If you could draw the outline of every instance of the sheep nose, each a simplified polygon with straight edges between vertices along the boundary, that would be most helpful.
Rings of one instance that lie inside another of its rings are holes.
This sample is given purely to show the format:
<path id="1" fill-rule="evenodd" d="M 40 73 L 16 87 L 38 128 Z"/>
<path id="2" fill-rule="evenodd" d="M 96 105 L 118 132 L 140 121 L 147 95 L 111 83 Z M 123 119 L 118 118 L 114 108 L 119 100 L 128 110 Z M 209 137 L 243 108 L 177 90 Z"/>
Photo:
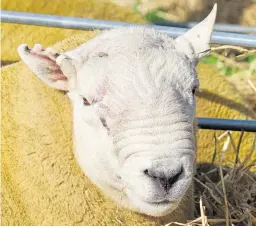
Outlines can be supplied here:
<path id="1" fill-rule="evenodd" d="M 181 167 L 178 171 L 172 172 L 168 174 L 161 173 L 148 169 L 144 170 L 144 174 L 149 177 L 153 179 L 154 181 L 158 181 L 159 182 L 161 187 L 167 192 L 169 191 L 174 184 L 176 182 L 177 182 L 183 172 L 183 168 Z"/>

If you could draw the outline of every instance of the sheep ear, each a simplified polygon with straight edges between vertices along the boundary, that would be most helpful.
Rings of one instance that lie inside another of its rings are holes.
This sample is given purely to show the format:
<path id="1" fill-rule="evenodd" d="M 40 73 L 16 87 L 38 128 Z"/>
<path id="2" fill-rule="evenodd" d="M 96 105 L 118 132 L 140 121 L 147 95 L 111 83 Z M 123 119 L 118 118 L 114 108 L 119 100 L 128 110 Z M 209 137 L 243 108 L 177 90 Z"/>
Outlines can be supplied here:
<path id="1" fill-rule="evenodd" d="M 197 60 L 206 55 L 210 52 L 210 47 L 209 45 L 211 38 L 216 17 L 217 11 L 217 4 L 215 3 L 213 8 L 212 10 L 206 18 L 201 22 L 192 28 L 187 32 L 183 35 L 178 37 L 175 41 L 176 43 L 177 49 L 183 52 L 189 57 L 194 59 Z"/>
<path id="2" fill-rule="evenodd" d="M 30 50 L 26 44 L 23 44 L 18 47 L 17 51 L 21 58 L 29 67 L 36 75 L 38 77 L 44 82 L 48 85 L 59 90 L 69 90 L 69 82 L 71 77 L 76 77 L 76 72 L 75 68 L 72 64 L 72 59 L 64 55 L 56 53 L 56 50 L 49 48 L 45 49 L 44 50 L 40 44 L 37 44 Z"/>

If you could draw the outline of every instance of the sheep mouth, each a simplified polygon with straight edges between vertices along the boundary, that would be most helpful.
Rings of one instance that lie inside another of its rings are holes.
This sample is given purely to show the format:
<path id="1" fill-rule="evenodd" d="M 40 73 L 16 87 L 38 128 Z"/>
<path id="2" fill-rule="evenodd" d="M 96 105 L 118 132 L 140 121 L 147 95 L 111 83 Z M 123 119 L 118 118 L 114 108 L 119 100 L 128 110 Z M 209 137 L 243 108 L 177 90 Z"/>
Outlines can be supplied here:
<path id="1" fill-rule="evenodd" d="M 179 200 L 171 200 L 173 201 L 168 200 L 164 199 L 166 200 L 158 201 L 141 201 L 143 202 L 149 205 L 149 206 L 158 207 L 174 207 L 178 205 L 179 204 Z"/>
<path id="2" fill-rule="evenodd" d="M 145 201 L 146 203 L 154 205 L 167 205 L 173 203 L 173 202 L 166 200 L 162 200 L 164 201 L 156 201 L 158 202 L 151 201 L 153 202 L 149 201 Z"/>
<path id="3" fill-rule="evenodd" d="M 164 216 L 170 213 L 178 207 L 179 203 L 179 201 L 172 201 L 164 200 L 160 202 L 152 202 L 154 201 L 148 202 L 150 201 L 145 201 L 141 200 L 141 204 L 143 208 L 147 208 L 146 209 L 144 213 L 151 216 L 158 217 Z"/>
<path id="4" fill-rule="evenodd" d="M 166 206 L 164 207 L 168 206 L 172 206 L 177 204 L 179 202 L 177 201 L 173 201 L 175 200 L 171 201 L 166 199 L 160 200 L 148 200 L 144 199 L 137 195 L 132 194 L 134 195 L 132 196 L 136 196 L 139 201 L 144 204 L 147 204 L 149 206 Z"/>

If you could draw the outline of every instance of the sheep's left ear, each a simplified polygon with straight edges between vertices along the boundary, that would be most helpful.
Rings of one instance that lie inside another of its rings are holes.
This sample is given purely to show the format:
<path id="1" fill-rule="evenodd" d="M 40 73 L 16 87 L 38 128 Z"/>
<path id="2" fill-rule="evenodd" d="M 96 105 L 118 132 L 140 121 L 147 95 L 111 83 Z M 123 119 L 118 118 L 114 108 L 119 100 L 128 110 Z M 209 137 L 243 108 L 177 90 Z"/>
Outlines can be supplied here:
<path id="1" fill-rule="evenodd" d="M 175 39 L 176 44 L 176 48 L 180 51 L 185 53 L 188 57 L 196 61 L 206 55 L 210 52 L 210 47 L 209 45 L 211 38 L 216 17 L 217 11 L 217 4 L 215 4 L 212 10 L 208 16 L 201 22 L 195 26 L 183 35 Z"/>
<path id="2" fill-rule="evenodd" d="M 23 44 L 18 47 L 17 51 L 21 58 L 36 75 L 39 78 L 48 85 L 56 89 L 60 90 L 69 91 L 75 87 L 76 73 L 75 60 L 64 54 L 58 54 L 55 50 L 51 48 L 43 49 L 40 44 L 35 44 L 33 48 L 30 50 L 26 44 Z"/>

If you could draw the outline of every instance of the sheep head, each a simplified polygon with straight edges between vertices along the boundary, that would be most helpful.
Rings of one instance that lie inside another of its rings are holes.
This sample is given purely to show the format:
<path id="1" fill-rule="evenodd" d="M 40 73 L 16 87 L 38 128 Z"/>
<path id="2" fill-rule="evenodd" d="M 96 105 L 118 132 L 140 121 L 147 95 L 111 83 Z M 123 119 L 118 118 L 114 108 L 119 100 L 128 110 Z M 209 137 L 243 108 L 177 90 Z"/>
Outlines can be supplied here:
<path id="1" fill-rule="evenodd" d="M 73 105 L 75 156 L 80 166 L 91 180 L 108 195 L 120 204 L 136 211 L 153 216 L 163 216 L 169 214 L 178 207 L 192 183 L 196 155 L 194 122 L 195 118 L 195 92 L 199 85 L 195 67 L 198 60 L 209 52 L 209 43 L 216 15 L 216 4 L 208 17 L 185 34 L 175 40 L 151 28 L 136 27 L 112 29 L 104 32 L 82 45 L 73 50 L 60 54 L 51 49 L 44 49 L 38 43 L 31 50 L 25 44 L 19 45 L 18 52 L 23 60 L 40 79 L 53 88 L 67 91 Z"/>

